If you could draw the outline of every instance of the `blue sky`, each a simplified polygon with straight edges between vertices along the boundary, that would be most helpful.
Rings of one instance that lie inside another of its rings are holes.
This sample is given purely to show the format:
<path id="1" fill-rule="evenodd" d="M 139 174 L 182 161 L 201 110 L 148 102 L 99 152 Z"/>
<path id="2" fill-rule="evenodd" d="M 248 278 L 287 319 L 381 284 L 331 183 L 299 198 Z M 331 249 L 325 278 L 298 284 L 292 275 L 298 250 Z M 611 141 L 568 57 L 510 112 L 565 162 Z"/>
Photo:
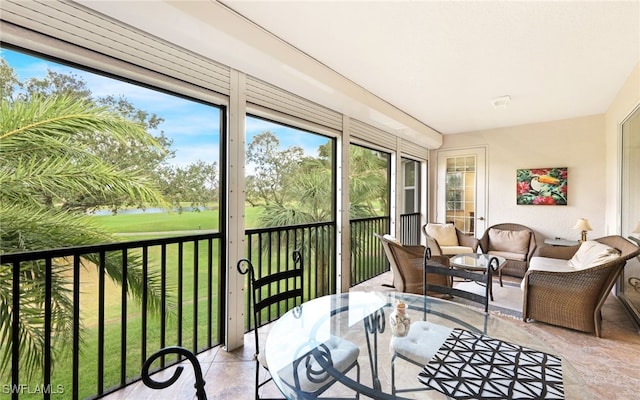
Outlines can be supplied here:
<path id="1" fill-rule="evenodd" d="M 199 160 L 219 163 L 219 143 L 220 139 L 219 124 L 219 109 L 124 82 L 10 50 L 2 49 L 2 56 L 15 71 L 19 80 L 24 82 L 30 78 L 45 78 L 48 69 L 63 74 L 71 73 L 86 82 L 87 86 L 95 97 L 111 95 L 124 97 L 137 108 L 161 116 L 165 120 L 158 128 L 174 141 L 172 149 L 176 150 L 176 157 L 170 162 L 177 166 L 184 166 Z M 276 134 L 283 149 L 292 146 L 298 146 L 304 149 L 306 155 L 316 156 L 318 147 L 327 142 L 328 138 L 282 126 L 258 118 L 248 118 L 246 122 L 246 139 L 248 144 L 254 135 L 269 130 Z"/>

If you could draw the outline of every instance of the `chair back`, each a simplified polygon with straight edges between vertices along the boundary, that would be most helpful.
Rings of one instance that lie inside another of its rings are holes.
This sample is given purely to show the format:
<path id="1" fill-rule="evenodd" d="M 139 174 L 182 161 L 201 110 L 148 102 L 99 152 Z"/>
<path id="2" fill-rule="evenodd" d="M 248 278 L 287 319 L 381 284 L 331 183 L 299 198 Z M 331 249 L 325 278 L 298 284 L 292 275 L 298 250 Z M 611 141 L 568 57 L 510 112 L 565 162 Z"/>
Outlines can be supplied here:
<path id="1" fill-rule="evenodd" d="M 607 293 L 609 293 L 626 264 L 627 260 L 640 255 L 640 248 L 623 237 L 618 235 L 613 235 L 594 239 L 597 241 L 614 248 L 620 252 L 620 257 L 602 265 L 593 268 L 594 271 L 600 269 L 607 269 L 610 271 L 607 277 L 603 280 L 601 293 L 600 297 L 603 297 L 603 303 Z"/>
<path id="2" fill-rule="evenodd" d="M 620 257 L 626 261 L 636 256 L 640 255 L 640 248 L 623 237 L 618 235 L 613 235 L 594 239 L 599 242 L 607 245 L 616 249 L 620 252 Z"/>
<path id="3" fill-rule="evenodd" d="M 248 275 L 250 301 L 253 311 L 253 325 L 255 336 L 256 353 L 259 353 L 259 328 L 275 320 L 283 313 L 301 304 L 303 300 L 303 259 L 300 250 L 293 250 L 292 255 L 292 264 L 287 260 L 279 271 L 269 273 L 265 275 L 257 274 L 253 264 L 249 259 L 244 258 L 239 260 L 236 268 L 241 275 Z"/>
<path id="4" fill-rule="evenodd" d="M 491 246 L 489 238 L 489 229 L 497 229 L 509 231 L 530 231 L 530 240 L 528 252 L 526 258 L 526 262 L 528 263 L 533 255 L 537 247 L 535 232 L 530 228 L 524 225 L 513 223 L 502 223 L 491 226 L 485 230 L 484 234 L 479 240 L 479 245 L 483 253 L 487 253 L 491 250 Z"/>
<path id="5" fill-rule="evenodd" d="M 403 273 L 400 269 L 397 262 L 392 250 L 389 245 L 390 241 L 382 235 L 375 233 L 373 235 L 379 239 L 381 243 L 387 259 L 390 265 L 390 268 L 393 274 L 393 285 L 396 290 L 400 292 L 405 292 L 405 284 L 406 280 Z"/>

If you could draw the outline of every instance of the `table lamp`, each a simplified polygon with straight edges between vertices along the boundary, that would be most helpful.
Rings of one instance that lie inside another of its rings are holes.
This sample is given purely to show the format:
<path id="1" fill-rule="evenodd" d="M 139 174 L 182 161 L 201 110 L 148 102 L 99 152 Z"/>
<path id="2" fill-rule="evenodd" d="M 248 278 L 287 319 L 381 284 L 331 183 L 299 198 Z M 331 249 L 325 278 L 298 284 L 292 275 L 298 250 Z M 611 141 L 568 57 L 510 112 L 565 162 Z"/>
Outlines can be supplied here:
<path id="1" fill-rule="evenodd" d="M 572 229 L 581 231 L 581 237 L 580 242 L 588 241 L 587 240 L 587 231 L 591 231 L 592 229 L 589 224 L 588 220 L 584 218 L 580 218 Z"/>
<path id="2" fill-rule="evenodd" d="M 637 226 L 636 227 L 632 232 L 632 233 L 639 234 L 640 236 L 640 221 L 639 221 Z"/>

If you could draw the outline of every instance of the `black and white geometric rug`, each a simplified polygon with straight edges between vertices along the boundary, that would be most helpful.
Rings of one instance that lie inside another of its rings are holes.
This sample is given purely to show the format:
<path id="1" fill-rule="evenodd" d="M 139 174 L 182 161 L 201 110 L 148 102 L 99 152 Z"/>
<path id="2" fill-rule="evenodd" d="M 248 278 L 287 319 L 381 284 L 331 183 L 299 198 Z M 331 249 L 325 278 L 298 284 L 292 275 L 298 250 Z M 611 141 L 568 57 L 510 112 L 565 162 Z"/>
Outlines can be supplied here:
<path id="1" fill-rule="evenodd" d="M 526 348 L 479 334 L 455 328 L 432 360 L 423 368 L 418 377 L 419 381 L 431 388 L 455 399 L 564 399 L 562 364 L 560 358 L 550 354 Z"/>

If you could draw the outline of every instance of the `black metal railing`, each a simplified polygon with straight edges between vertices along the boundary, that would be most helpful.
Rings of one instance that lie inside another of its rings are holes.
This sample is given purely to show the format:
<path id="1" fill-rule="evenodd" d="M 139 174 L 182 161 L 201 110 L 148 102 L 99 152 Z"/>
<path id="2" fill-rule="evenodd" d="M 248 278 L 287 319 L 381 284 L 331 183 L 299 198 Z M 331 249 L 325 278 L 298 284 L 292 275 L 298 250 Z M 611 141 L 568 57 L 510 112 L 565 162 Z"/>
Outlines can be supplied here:
<path id="1" fill-rule="evenodd" d="M 222 339 L 223 284 L 226 279 L 221 263 L 223 249 L 220 245 L 221 233 L 206 234 L 106 244 L 0 255 L 0 268 L 12 270 L 11 286 L 10 313 L 12 319 L 10 337 L 3 336 L 1 346 L 10 350 L 10 376 L 2 377 L 1 381 L 12 382 L 1 389 L 13 399 L 34 397 L 48 399 L 53 395 L 63 394 L 64 399 L 95 398 L 114 391 L 139 378 L 142 365 L 150 353 L 167 346 L 183 346 L 197 353 L 219 344 Z M 41 373 L 29 378 L 21 368 L 21 346 L 25 344 L 23 327 L 29 325 L 43 333 Z M 53 322 L 62 316 L 55 313 L 52 302 L 61 287 L 66 289 L 72 305 L 69 317 L 72 328 L 70 348 L 60 352 L 61 338 L 67 333 L 55 331 Z M 34 315 L 33 304 L 24 303 L 30 285 L 43 285 L 42 311 Z M 107 279 L 107 271 L 119 271 L 121 284 L 115 285 Z M 153 281 L 153 285 L 142 285 L 142 291 L 134 293 L 132 283 Z M 163 359 L 160 368 L 176 361 Z M 33 278 L 41 273 L 43 278 L 34 283 Z M 68 279 L 68 284 L 59 285 L 59 279 Z"/>
<path id="2" fill-rule="evenodd" d="M 303 258 L 304 277 L 303 288 L 303 299 L 307 300 L 336 292 L 335 222 L 321 222 L 308 224 L 279 227 L 249 229 L 245 231 L 246 240 L 246 256 L 252 263 L 255 269 L 256 279 L 277 272 L 283 271 L 293 267 L 291 255 L 294 250 L 299 250 Z M 251 315 L 250 302 L 246 299 L 245 326 L 246 331 L 252 329 L 248 322 L 248 316 Z M 265 317 L 265 320 L 274 320 L 288 310 L 279 310 L 281 311 Z M 245 291 L 248 296 L 249 291 Z"/>
<path id="3" fill-rule="evenodd" d="M 374 217 L 354 219 L 350 220 L 350 226 L 351 234 L 350 238 L 351 244 L 351 265 L 350 269 L 351 275 L 351 287 L 356 285 L 388 271 L 389 267 L 381 243 L 372 233 L 384 234 L 389 232 L 390 226 L 390 219 L 387 215 L 382 217 Z"/>
<path id="4" fill-rule="evenodd" d="M 410 245 L 416 245 L 420 244 L 421 232 L 421 213 L 411 213 L 409 214 L 402 214 L 400 217 L 400 226 L 401 232 L 400 239 L 403 244 Z"/>
<path id="5" fill-rule="evenodd" d="M 221 268 L 224 249 L 221 233 L 204 234 L 0 255 L 0 267 L 11 273 L 11 333 L 0 345 L 11 349 L 11 376 L 3 377 L 12 384 L 2 388 L 5 393 L 8 387 L 14 400 L 36 387 L 41 391 L 37 398 L 47 399 L 62 389 L 66 398 L 96 398 L 115 391 L 140 378 L 141 369 L 149 354 L 168 346 L 180 346 L 196 353 L 212 348 L 223 341 L 225 268 Z M 335 248 L 336 228 L 332 221 L 302 225 L 246 230 L 246 257 L 251 260 L 260 276 L 288 268 L 291 263 L 291 252 L 301 250 L 305 270 L 304 295 L 305 300 L 336 292 L 337 273 Z M 44 303 L 38 328 L 44 332 L 42 376 L 30 381 L 20 371 L 20 351 L 21 336 L 20 327 L 26 317 L 22 294 L 28 268 L 40 268 L 44 273 Z M 372 233 L 389 233 L 389 216 L 353 219 L 350 223 L 351 237 L 351 286 L 356 285 L 387 271 L 389 267 L 380 242 Z M 58 269 L 65 271 L 72 305 L 72 340 L 67 353 L 56 353 L 53 370 L 54 349 L 58 348 L 59 332 L 53 331 L 51 302 Z M 107 279 L 107 271 L 115 259 L 116 269 L 122 273 L 122 285 L 115 285 Z M 154 281 L 156 286 L 143 286 L 142 292 L 132 296 L 132 283 L 134 278 L 141 282 Z M 179 360 L 163 360 L 160 369 Z M 275 319 L 287 310 L 282 310 L 268 318 Z M 402 219 L 403 225 L 411 219 Z M 252 329 L 246 322 L 245 329 Z"/>

